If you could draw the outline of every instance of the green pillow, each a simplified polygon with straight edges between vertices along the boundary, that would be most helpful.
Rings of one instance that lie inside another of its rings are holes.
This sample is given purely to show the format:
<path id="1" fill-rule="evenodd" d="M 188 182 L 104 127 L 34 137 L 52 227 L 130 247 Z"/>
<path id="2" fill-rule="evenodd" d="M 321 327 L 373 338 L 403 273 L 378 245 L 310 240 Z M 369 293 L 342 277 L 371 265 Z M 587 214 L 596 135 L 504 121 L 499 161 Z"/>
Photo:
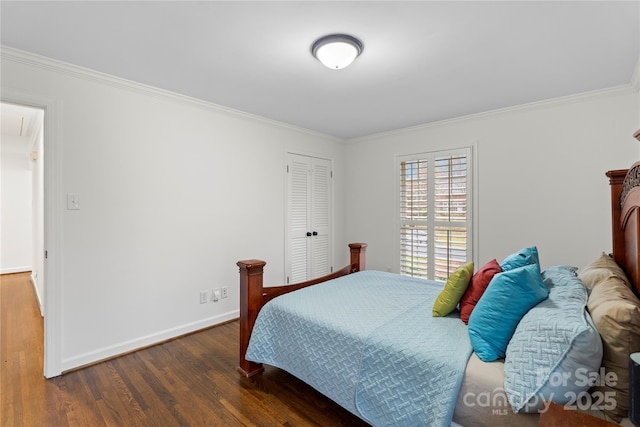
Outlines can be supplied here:
<path id="1" fill-rule="evenodd" d="M 468 286 L 474 271 L 474 264 L 472 261 L 461 266 L 450 275 L 446 283 L 444 288 L 440 293 L 436 299 L 433 306 L 433 317 L 445 317 L 455 309 Z"/>

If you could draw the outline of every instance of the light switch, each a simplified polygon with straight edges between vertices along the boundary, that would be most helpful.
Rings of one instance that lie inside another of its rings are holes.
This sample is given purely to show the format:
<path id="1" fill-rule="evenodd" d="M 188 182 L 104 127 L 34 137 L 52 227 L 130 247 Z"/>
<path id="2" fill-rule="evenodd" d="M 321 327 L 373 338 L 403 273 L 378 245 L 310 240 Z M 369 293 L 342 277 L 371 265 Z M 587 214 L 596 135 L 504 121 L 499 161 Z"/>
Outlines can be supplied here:
<path id="1" fill-rule="evenodd" d="M 67 209 L 70 210 L 79 210 L 80 208 L 79 199 L 79 195 L 77 194 L 67 194 Z"/>

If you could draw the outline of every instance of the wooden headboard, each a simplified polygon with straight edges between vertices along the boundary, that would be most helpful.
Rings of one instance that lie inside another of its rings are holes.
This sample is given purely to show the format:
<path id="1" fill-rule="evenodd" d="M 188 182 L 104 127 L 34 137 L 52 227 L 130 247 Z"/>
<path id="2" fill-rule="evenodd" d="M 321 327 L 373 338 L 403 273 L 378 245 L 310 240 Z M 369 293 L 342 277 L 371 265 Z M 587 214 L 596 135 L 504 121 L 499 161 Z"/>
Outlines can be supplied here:
<path id="1" fill-rule="evenodd" d="M 619 170 L 613 170 L 606 173 L 610 180 L 611 192 L 612 225 L 613 257 L 617 264 L 621 266 L 633 284 L 636 294 L 640 295 L 640 162 L 636 162 L 629 169 Z M 633 135 L 640 141 L 640 130 Z"/>

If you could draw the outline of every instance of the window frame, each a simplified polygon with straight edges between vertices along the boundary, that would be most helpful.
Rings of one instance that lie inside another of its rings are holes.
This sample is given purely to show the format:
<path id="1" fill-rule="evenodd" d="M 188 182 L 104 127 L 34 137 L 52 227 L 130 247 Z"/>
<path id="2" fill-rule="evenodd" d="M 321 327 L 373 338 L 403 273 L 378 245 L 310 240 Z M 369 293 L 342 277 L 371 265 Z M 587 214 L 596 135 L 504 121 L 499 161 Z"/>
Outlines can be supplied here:
<path id="1" fill-rule="evenodd" d="M 435 157 L 443 155 L 454 155 L 464 153 L 467 157 L 467 216 L 464 227 L 468 227 L 466 253 L 466 262 L 476 261 L 477 247 L 477 217 L 478 209 L 477 142 L 465 145 L 444 147 L 435 147 L 427 151 L 405 154 L 395 154 L 395 187 L 396 195 L 395 200 L 396 208 L 394 212 L 395 218 L 395 228 L 394 232 L 396 243 L 395 258 L 396 271 L 402 275 L 402 225 L 410 221 L 406 221 L 401 218 L 401 199 L 402 195 L 401 186 L 401 163 L 407 161 L 429 159 L 429 170 L 435 163 Z M 430 215 L 424 223 L 428 228 L 428 236 L 435 236 L 435 227 L 442 224 Z M 428 266 L 428 276 L 413 275 L 416 277 L 422 277 L 432 281 L 435 276 L 435 262 L 434 257 L 429 257 Z M 428 194 L 429 206 L 435 206 L 435 199 L 433 194 Z M 433 251 L 433 244 L 428 243 L 429 251 Z M 429 177 L 434 175 L 429 171 Z"/>

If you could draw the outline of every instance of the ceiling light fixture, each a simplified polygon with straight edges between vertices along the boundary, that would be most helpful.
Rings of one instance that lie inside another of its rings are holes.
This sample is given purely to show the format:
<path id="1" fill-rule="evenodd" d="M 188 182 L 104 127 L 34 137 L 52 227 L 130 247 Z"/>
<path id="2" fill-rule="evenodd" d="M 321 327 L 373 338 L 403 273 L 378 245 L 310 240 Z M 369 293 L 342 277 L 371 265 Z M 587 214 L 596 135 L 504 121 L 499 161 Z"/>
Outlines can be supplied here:
<path id="1" fill-rule="evenodd" d="M 362 42 L 353 36 L 342 34 L 332 34 L 320 38 L 313 43 L 311 47 L 311 51 L 314 57 L 318 59 L 325 66 L 332 69 L 341 69 L 350 65 L 363 51 L 363 46 Z"/>

